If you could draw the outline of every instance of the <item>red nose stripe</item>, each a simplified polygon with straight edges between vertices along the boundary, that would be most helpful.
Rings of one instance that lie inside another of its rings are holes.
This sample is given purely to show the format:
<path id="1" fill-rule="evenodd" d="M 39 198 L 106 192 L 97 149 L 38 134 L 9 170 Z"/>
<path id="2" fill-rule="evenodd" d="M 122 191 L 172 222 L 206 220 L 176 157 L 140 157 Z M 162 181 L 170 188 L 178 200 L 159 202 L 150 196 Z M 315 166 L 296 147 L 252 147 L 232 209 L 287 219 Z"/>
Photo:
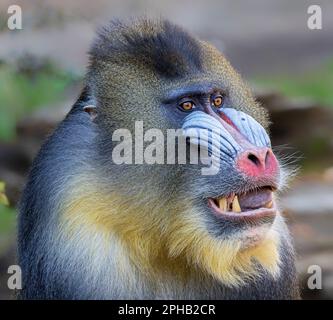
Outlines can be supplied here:
<path id="1" fill-rule="evenodd" d="M 219 114 L 222 119 L 231 126 L 238 131 L 239 131 L 238 129 L 228 116 L 226 115 L 222 112 L 219 113 L 221 114 Z"/>

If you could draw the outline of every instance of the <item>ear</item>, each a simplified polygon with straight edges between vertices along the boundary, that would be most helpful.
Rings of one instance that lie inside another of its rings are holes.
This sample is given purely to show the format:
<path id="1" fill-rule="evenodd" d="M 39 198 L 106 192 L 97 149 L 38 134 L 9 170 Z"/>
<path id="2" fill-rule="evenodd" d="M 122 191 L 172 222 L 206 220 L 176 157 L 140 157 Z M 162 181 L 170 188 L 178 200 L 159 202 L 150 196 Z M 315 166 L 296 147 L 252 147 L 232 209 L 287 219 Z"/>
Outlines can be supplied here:
<path id="1" fill-rule="evenodd" d="M 87 112 L 89 115 L 92 121 L 96 118 L 97 114 L 96 106 L 94 105 L 88 105 L 83 107 L 83 111 Z"/>

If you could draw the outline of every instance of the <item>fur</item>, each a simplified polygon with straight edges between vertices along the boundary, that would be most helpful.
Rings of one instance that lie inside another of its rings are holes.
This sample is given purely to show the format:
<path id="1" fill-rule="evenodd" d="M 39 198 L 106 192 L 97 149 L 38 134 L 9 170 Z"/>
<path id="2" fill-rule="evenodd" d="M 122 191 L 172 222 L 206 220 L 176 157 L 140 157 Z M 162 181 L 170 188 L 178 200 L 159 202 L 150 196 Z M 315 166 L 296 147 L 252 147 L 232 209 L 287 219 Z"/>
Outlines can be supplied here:
<path id="1" fill-rule="evenodd" d="M 216 190 L 229 190 L 242 187 L 244 183 L 232 170 L 225 170 L 222 177 L 201 177 L 195 169 L 185 166 L 114 165 L 111 160 L 112 142 L 109 138 L 117 127 L 133 130 L 135 120 L 144 120 L 145 128 L 177 128 L 177 122 L 159 107 L 165 94 L 182 86 L 199 85 L 204 82 L 225 88 L 234 107 L 249 114 L 267 128 L 268 120 L 266 112 L 253 99 L 248 88 L 226 60 L 215 48 L 194 38 L 178 27 L 164 21 L 137 20 L 130 23 L 116 22 L 100 31 L 90 51 L 91 59 L 86 78 L 86 85 L 82 94 L 66 118 L 44 144 L 34 162 L 20 203 L 19 222 L 19 260 L 23 273 L 23 289 L 19 297 L 29 299 L 252 299 L 285 299 L 298 298 L 298 292 L 292 243 L 284 220 L 279 214 L 274 221 L 258 228 L 261 240 L 254 245 L 253 235 L 234 226 L 215 223 L 202 206 L 202 200 Z M 98 117 L 93 121 L 83 109 L 86 104 L 96 104 Z"/>

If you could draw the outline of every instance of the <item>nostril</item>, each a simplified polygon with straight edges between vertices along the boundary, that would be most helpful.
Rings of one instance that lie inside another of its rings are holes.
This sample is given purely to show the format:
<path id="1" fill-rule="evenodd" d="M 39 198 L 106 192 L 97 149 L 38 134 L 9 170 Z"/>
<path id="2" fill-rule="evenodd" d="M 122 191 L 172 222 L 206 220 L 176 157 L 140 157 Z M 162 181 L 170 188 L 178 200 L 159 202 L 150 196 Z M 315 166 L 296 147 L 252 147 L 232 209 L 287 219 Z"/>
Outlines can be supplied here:
<path id="1" fill-rule="evenodd" d="M 236 162 L 237 169 L 248 176 L 258 177 L 266 175 L 271 177 L 277 174 L 279 169 L 277 160 L 274 154 L 271 149 L 265 148 L 257 148 L 253 147 L 251 150 L 247 150 L 243 152 L 237 157 Z"/>
<path id="2" fill-rule="evenodd" d="M 268 164 L 270 153 L 269 149 L 266 153 L 265 158 L 265 164 L 267 167 Z"/>
<path id="3" fill-rule="evenodd" d="M 260 161 L 258 157 L 254 154 L 253 153 L 249 153 L 248 155 L 248 159 L 252 162 L 257 166 L 260 166 Z"/>

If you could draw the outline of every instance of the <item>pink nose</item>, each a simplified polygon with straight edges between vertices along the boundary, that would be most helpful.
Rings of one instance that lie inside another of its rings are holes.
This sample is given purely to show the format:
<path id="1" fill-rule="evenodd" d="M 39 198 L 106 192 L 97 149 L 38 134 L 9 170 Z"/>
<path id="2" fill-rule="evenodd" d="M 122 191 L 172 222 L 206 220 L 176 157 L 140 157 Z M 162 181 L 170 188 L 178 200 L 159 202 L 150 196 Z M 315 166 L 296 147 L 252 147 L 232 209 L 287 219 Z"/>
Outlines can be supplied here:
<path id="1" fill-rule="evenodd" d="M 243 152 L 237 157 L 236 164 L 236 168 L 244 174 L 251 177 L 270 177 L 274 176 L 278 174 L 279 168 L 278 162 L 276 158 L 271 149 L 265 147 L 261 148 L 256 148 L 254 147 Z"/>

